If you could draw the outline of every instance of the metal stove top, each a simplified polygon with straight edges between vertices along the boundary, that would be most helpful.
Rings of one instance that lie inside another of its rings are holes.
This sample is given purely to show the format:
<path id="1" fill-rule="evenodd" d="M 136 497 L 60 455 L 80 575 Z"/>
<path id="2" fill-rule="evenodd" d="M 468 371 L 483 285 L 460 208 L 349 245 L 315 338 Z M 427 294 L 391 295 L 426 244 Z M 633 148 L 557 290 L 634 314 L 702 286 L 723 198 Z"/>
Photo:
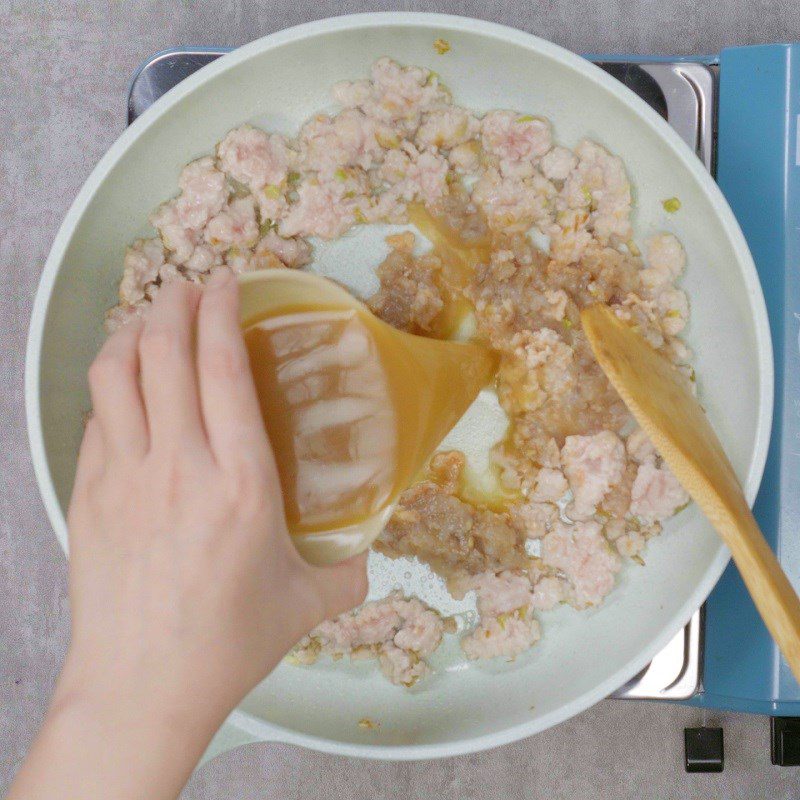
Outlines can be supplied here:
<path id="1" fill-rule="evenodd" d="M 714 67 L 699 62 L 667 61 L 658 58 L 598 56 L 592 60 L 636 93 L 666 119 L 713 174 L 714 170 L 715 119 L 717 100 L 717 75 Z M 702 688 L 704 611 L 699 609 L 687 626 L 639 673 L 612 696 L 619 698 L 665 700 L 684 700 L 693 696 Z M 134 76 L 129 88 L 127 110 L 129 124 L 165 93 L 194 72 L 228 52 L 228 48 L 187 47 L 164 51 L 153 56 L 141 66 Z"/>

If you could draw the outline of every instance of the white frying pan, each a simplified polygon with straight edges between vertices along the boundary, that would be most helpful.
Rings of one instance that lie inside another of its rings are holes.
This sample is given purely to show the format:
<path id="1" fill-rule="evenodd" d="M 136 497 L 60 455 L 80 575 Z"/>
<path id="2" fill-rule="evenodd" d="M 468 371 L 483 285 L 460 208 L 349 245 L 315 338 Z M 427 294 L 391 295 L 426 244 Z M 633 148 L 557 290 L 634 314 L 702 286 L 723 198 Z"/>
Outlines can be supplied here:
<path id="1" fill-rule="evenodd" d="M 366 76 L 371 62 L 383 55 L 436 70 L 461 104 L 482 111 L 502 106 L 551 118 L 557 139 L 571 147 L 585 134 L 623 156 L 635 189 L 637 238 L 662 229 L 674 231 L 685 245 L 690 260 L 684 282 L 693 308 L 687 343 L 693 348 L 702 400 L 752 501 L 762 474 L 772 413 L 772 355 L 765 307 L 750 253 L 727 204 L 697 158 L 653 111 L 623 86 L 585 60 L 527 34 L 481 21 L 425 14 L 370 14 L 315 22 L 266 37 L 216 61 L 170 91 L 121 136 L 88 179 L 60 229 L 45 268 L 34 308 L 27 355 L 27 415 L 36 474 L 51 522 L 66 549 L 65 513 L 87 398 L 85 372 L 103 337 L 100 321 L 114 299 L 126 242 L 148 233 L 147 212 L 175 192 L 178 172 L 187 161 L 209 152 L 228 129 L 245 121 L 291 134 L 313 111 L 330 106 L 328 88 L 337 80 Z M 411 692 L 388 684 L 373 665 L 321 664 L 309 669 L 283 665 L 245 700 L 214 741 L 211 753 L 248 741 L 277 740 L 348 755 L 404 759 L 445 756 L 491 747 L 536 733 L 589 707 L 632 677 L 670 640 L 707 596 L 727 562 L 728 553 L 693 505 L 672 520 L 646 550 L 646 567 L 627 566 L 603 607 L 583 614 L 565 608 L 543 615 L 544 639 L 513 663 L 465 663 L 453 638 L 433 659 L 438 673 Z M 382 258 L 384 230 L 374 225 L 317 250 L 317 270 L 345 281 L 359 294 L 371 291 L 371 268 Z M 371 590 L 377 597 L 399 582 L 445 612 L 461 609 L 422 568 L 374 559 Z M 493 424 L 484 406 L 477 405 L 461 429 L 461 440 L 478 441 Z M 659 201 L 676 195 L 682 202 L 681 212 L 667 216 Z M 438 36 L 450 41 L 450 52 L 439 56 L 432 45 Z M 379 725 L 370 729 L 357 725 L 365 716 Z"/>

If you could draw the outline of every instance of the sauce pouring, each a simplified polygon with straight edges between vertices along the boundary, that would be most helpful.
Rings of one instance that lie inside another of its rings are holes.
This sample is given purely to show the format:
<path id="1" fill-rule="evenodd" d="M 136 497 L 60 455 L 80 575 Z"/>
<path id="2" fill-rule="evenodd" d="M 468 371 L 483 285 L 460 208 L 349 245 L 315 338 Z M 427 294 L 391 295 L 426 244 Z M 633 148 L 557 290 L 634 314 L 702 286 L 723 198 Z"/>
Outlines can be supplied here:
<path id="1" fill-rule="evenodd" d="M 241 276 L 242 324 L 265 425 L 276 457 L 284 498 L 287 525 L 302 556 L 315 563 L 332 563 L 366 549 L 383 528 L 400 493 L 411 484 L 431 454 L 494 374 L 496 363 L 493 353 L 482 345 L 425 338 L 400 331 L 383 322 L 341 287 L 319 276 L 294 270 L 275 269 Z"/>

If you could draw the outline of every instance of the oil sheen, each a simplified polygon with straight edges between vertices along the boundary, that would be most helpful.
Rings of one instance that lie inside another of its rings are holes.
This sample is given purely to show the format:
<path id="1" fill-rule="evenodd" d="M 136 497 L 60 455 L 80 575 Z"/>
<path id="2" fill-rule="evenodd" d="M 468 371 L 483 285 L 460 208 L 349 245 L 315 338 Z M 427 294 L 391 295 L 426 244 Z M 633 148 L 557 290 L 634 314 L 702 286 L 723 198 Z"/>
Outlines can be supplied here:
<path id="1" fill-rule="evenodd" d="M 288 528 L 293 535 L 318 533 L 357 524 L 382 512 L 414 480 L 433 451 L 495 373 L 496 363 L 491 351 L 477 344 L 443 341 L 411 335 L 395 329 L 373 316 L 368 310 L 351 307 L 308 305 L 274 309 L 266 316 L 247 321 L 245 337 L 264 422 L 275 453 L 283 491 Z"/>

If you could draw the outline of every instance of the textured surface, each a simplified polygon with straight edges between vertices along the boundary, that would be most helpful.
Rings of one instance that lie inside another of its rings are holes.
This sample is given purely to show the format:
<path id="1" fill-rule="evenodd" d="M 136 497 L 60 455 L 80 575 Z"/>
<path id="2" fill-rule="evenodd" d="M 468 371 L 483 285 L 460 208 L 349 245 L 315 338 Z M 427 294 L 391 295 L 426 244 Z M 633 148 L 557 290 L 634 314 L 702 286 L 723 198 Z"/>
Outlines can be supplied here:
<path id="1" fill-rule="evenodd" d="M 187 43 L 237 45 L 277 29 L 318 17 L 365 10 L 416 9 L 480 16 L 519 26 L 578 51 L 712 52 L 726 45 L 800 38 L 800 6 L 788 0 L 732 0 L 723 4 L 668 0 L 564 0 L 424 3 L 356 2 L 238 2 L 234 0 L 85 0 L 0 0 L 0 105 L 3 121 L 0 133 L 0 261 L 8 289 L 0 296 L 0 641 L 0 793 L 10 782 L 41 718 L 67 642 L 66 564 L 41 507 L 27 450 L 22 394 L 24 342 L 33 294 L 48 249 L 63 214 L 91 168 L 123 128 L 126 84 L 137 63 L 157 49 Z M 190 800 L 315 797 L 380 799 L 402 795 L 407 798 L 574 797 L 581 798 L 788 798 L 800 795 L 800 772 L 770 766 L 766 719 L 724 714 L 726 769 L 720 776 L 684 775 L 682 764 L 682 727 L 699 722 L 700 712 L 680 707 L 608 701 L 558 728 L 531 739 L 484 754 L 425 764 L 358 763 L 272 745 L 252 746 L 218 758 L 199 773 L 184 793 Z"/>

